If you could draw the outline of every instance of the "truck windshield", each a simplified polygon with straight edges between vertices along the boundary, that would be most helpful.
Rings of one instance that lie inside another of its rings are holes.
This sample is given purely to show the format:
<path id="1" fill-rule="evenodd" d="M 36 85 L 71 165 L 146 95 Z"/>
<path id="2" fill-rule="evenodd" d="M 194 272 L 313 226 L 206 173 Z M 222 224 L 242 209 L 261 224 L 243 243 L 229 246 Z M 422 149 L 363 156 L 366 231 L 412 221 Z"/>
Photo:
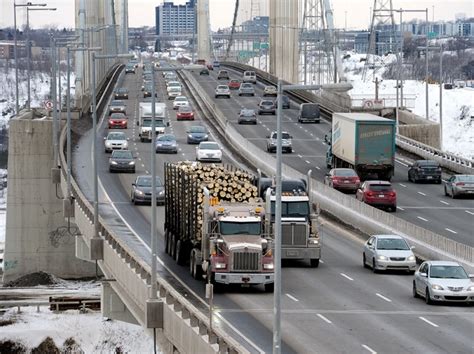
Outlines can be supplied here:
<path id="1" fill-rule="evenodd" d="M 143 120 L 142 126 L 147 127 L 151 127 L 152 123 L 152 120 L 150 119 L 147 119 Z M 155 127 L 158 128 L 165 127 L 163 120 L 155 120 Z"/>
<path id="2" fill-rule="evenodd" d="M 300 201 L 296 202 L 282 202 L 282 217 L 307 217 L 309 213 L 309 207 L 308 202 L 304 201 Z M 271 204 L 271 208 L 272 216 L 276 215 L 275 214 L 275 203 L 273 200 Z"/>
<path id="3" fill-rule="evenodd" d="M 261 235 L 261 226 L 260 222 L 226 222 L 222 221 L 220 224 L 220 233 L 223 235 L 243 235 L 241 234 L 250 235 Z"/>

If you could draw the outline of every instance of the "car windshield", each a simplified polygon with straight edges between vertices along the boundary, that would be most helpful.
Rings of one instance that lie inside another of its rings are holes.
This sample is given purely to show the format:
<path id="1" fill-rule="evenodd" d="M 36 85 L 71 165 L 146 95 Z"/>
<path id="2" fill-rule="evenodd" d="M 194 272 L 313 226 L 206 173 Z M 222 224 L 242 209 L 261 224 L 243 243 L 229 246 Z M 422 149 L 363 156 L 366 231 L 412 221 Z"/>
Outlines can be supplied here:
<path id="1" fill-rule="evenodd" d="M 370 190 L 373 191 L 392 191 L 392 189 L 391 185 L 385 184 L 370 184 L 369 187 Z"/>
<path id="2" fill-rule="evenodd" d="M 114 150 L 112 154 L 112 158 L 125 159 L 133 159 L 132 153 L 131 151 L 121 150 L 123 151 L 118 150 Z"/>
<path id="3" fill-rule="evenodd" d="M 248 88 L 253 88 L 253 86 L 251 84 L 247 83 L 243 83 L 242 85 L 241 83 L 241 88 L 250 89 Z"/>
<path id="4" fill-rule="evenodd" d="M 126 140 L 126 137 L 124 133 L 109 133 L 107 137 L 107 140 Z"/>
<path id="5" fill-rule="evenodd" d="M 464 269 L 460 266 L 450 266 L 432 265 L 430 271 L 430 277 L 433 278 L 456 279 L 467 279 L 469 278 L 467 274 Z"/>
<path id="6" fill-rule="evenodd" d="M 291 139 L 291 137 L 289 133 L 282 133 L 282 139 L 286 139 L 287 140 Z M 277 137 L 277 133 L 273 133 L 272 135 L 272 139 L 275 139 L 276 141 Z"/>
<path id="7" fill-rule="evenodd" d="M 307 201 L 297 201 L 295 202 L 282 202 L 282 217 L 307 217 L 309 213 L 309 205 Z M 275 214 L 275 201 L 271 201 L 271 208 L 272 216 L 276 215 Z"/>
<path id="8" fill-rule="evenodd" d="M 124 88 L 120 88 L 115 91 L 118 93 L 127 93 L 128 91 L 128 90 Z"/>
<path id="9" fill-rule="evenodd" d="M 181 87 L 179 86 L 173 86 L 169 87 L 169 89 L 170 93 L 171 91 L 174 92 L 181 92 Z"/>
<path id="10" fill-rule="evenodd" d="M 123 101 L 117 100 L 113 100 L 110 105 L 113 106 L 122 106 L 124 105 Z"/>
<path id="11" fill-rule="evenodd" d="M 437 162 L 429 160 L 419 160 L 417 162 L 420 167 L 437 167 L 440 165 Z"/>
<path id="12" fill-rule="evenodd" d="M 220 71 L 219 74 L 228 74 L 227 71 Z"/>
<path id="13" fill-rule="evenodd" d="M 334 176 L 351 177 L 357 177 L 357 175 L 354 170 L 348 169 L 336 169 L 338 170 L 334 170 Z"/>
<path id="14" fill-rule="evenodd" d="M 144 187 L 151 187 L 152 182 L 152 178 L 148 176 L 144 176 L 142 177 L 138 177 L 136 183 L 137 186 Z M 163 185 L 160 177 L 156 177 L 155 182 L 156 180 L 156 185 L 157 187 L 161 187 Z"/>
<path id="15" fill-rule="evenodd" d="M 228 88 L 228 86 L 224 85 L 221 85 L 217 86 L 217 89 L 220 90 L 227 90 Z"/>
<path id="16" fill-rule="evenodd" d="M 456 175 L 456 180 L 462 182 L 469 182 L 474 183 L 474 175 L 458 175 L 457 177 Z"/>
<path id="17" fill-rule="evenodd" d="M 229 82 L 231 83 L 235 83 L 233 84 L 238 83 L 241 81 L 237 80 L 234 79 Z"/>
<path id="18" fill-rule="evenodd" d="M 255 111 L 253 110 L 241 110 L 241 115 L 246 116 L 253 116 L 255 115 Z"/>
<path id="19" fill-rule="evenodd" d="M 175 102 L 187 102 L 187 98 L 185 97 L 176 97 L 175 100 Z"/>
<path id="20" fill-rule="evenodd" d="M 143 120 L 142 126 L 147 127 L 151 127 L 152 123 L 152 120 L 150 119 L 147 119 Z M 159 119 L 161 120 L 155 120 L 155 127 L 165 127 L 163 120 Z"/>
<path id="21" fill-rule="evenodd" d="M 168 134 L 163 135 L 160 136 L 155 140 L 160 141 L 176 141 L 176 139 L 174 135 Z"/>
<path id="22" fill-rule="evenodd" d="M 110 117 L 113 119 L 126 119 L 126 116 L 122 113 L 112 113 Z"/>
<path id="23" fill-rule="evenodd" d="M 262 101 L 260 104 L 264 106 L 269 106 L 273 105 L 273 101 Z"/>
<path id="24" fill-rule="evenodd" d="M 218 144 L 214 143 L 201 143 L 199 146 L 200 149 L 207 150 L 219 150 L 219 148 Z"/>
<path id="25" fill-rule="evenodd" d="M 191 128 L 190 126 L 189 133 L 206 133 L 206 128 L 201 126 L 192 126 Z"/>
<path id="26" fill-rule="evenodd" d="M 236 222 L 220 221 L 220 233 L 223 235 L 240 235 L 244 234 L 249 235 L 257 235 L 261 234 L 261 222 Z"/>
<path id="27" fill-rule="evenodd" d="M 380 250 L 408 250 L 410 249 L 408 245 L 405 240 L 396 238 L 378 238 L 377 241 L 377 249 Z"/>
<path id="28" fill-rule="evenodd" d="M 191 107 L 187 106 L 181 106 L 178 111 L 181 113 L 183 112 L 185 113 L 192 112 L 192 111 Z"/>

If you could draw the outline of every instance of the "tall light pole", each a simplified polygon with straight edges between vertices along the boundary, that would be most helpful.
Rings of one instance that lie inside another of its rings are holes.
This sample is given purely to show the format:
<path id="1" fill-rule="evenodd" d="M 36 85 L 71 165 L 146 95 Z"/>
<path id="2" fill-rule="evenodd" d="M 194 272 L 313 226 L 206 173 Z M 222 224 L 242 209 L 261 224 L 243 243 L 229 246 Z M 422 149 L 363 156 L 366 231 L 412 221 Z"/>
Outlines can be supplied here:
<path id="1" fill-rule="evenodd" d="M 428 51 L 426 51 L 425 54 L 425 85 L 426 105 L 426 120 L 430 119 L 429 118 L 429 91 L 428 76 L 429 78 L 428 71 Z M 430 46 L 429 45 L 428 30 L 428 8 L 426 8 L 426 19 L 425 17 L 426 25 L 426 32 L 427 30 L 426 37 L 426 47 Z"/>
<path id="2" fill-rule="evenodd" d="M 56 11 L 56 8 L 31 8 L 27 7 L 27 26 L 26 24 L 27 32 L 27 110 L 29 111 L 31 108 L 31 77 L 30 79 L 31 71 L 31 51 L 30 38 L 30 34 L 29 15 L 30 11 Z"/>
<path id="3" fill-rule="evenodd" d="M 17 4 L 14 0 L 14 47 L 15 69 L 15 85 L 16 97 L 15 114 L 18 115 L 19 111 L 19 88 L 18 83 L 19 85 L 18 78 L 18 60 L 17 39 L 17 33 L 16 12 L 16 8 L 19 7 L 26 7 L 41 6 L 45 6 L 48 4 L 40 3 L 33 3 L 29 2 L 25 4 Z"/>

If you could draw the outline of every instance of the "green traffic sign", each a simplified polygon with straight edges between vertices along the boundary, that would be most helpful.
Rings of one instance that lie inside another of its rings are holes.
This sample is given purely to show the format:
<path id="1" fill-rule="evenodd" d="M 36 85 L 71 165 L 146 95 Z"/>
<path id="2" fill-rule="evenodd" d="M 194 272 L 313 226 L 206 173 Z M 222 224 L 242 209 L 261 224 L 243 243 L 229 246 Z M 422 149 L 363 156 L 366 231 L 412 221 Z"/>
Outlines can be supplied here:
<path id="1" fill-rule="evenodd" d="M 253 42 L 253 50 L 257 50 L 261 49 L 261 43 L 259 42 Z"/>
<path id="2" fill-rule="evenodd" d="M 260 49 L 268 49 L 269 47 L 269 43 L 260 43 Z"/>

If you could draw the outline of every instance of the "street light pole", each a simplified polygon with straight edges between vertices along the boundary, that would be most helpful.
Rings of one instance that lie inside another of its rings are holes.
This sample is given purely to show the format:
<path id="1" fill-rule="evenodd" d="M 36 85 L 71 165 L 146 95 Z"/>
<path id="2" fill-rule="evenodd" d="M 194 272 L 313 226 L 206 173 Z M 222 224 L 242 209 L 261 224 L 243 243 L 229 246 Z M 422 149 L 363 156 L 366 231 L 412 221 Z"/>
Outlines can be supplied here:
<path id="1" fill-rule="evenodd" d="M 27 31 L 27 43 L 26 47 L 27 51 L 27 110 L 29 111 L 31 108 L 31 77 L 30 79 L 31 73 L 31 53 L 30 36 L 29 13 L 31 11 L 56 11 L 56 8 L 31 8 L 27 7 L 27 21 L 26 25 Z"/>
<path id="2" fill-rule="evenodd" d="M 440 150 L 443 151 L 443 110 L 442 106 L 443 96 L 443 47 L 441 43 L 440 48 L 440 55 L 439 64 L 440 68 L 439 79 L 439 114 L 440 144 Z"/>
<path id="3" fill-rule="evenodd" d="M 426 104 L 426 120 L 428 120 L 429 116 L 429 95 L 428 74 L 428 50 L 426 50 L 425 55 L 425 84 Z M 426 8 L 426 32 L 427 30 L 426 37 L 426 46 L 428 49 L 429 44 L 428 33 L 428 8 Z"/>

